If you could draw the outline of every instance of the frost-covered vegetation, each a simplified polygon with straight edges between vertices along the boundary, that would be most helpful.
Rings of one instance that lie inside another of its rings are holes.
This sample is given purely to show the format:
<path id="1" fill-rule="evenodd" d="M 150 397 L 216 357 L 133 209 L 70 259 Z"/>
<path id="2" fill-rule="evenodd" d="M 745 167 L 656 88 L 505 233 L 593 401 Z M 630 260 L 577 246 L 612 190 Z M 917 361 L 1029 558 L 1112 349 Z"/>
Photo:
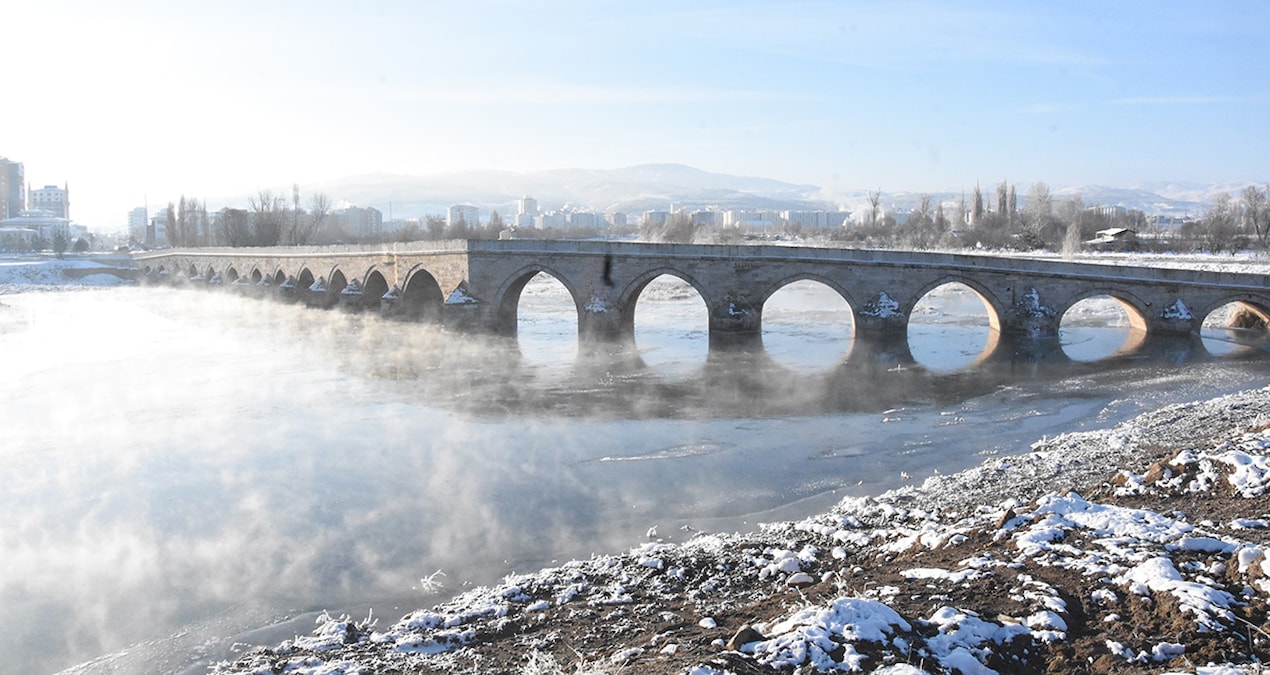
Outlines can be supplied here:
<path id="1" fill-rule="evenodd" d="M 978 467 L 870 498 L 848 498 L 825 514 L 747 534 L 703 535 L 681 544 L 650 542 L 621 555 L 601 556 L 510 578 L 495 587 L 475 589 L 432 609 L 414 611 L 387 627 L 324 616 L 314 633 L 215 667 L 217 673 L 507 672 L 670 673 L 850 672 L 923 673 L 1063 672 L 1259 673 L 1270 645 L 1264 626 L 1270 617 L 1270 496 L 1270 388 L 1153 412 L 1109 430 L 1068 434 L 1036 443 L 1028 454 L 989 460 Z"/>

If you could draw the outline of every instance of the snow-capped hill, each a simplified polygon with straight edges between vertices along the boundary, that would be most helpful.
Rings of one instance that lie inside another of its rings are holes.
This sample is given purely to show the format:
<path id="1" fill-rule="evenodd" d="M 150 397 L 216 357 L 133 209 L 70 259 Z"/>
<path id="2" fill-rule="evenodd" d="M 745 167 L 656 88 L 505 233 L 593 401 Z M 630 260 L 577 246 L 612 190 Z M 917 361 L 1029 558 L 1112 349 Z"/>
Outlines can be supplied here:
<path id="1" fill-rule="evenodd" d="M 1085 205 L 1121 206 L 1127 209 L 1139 210 L 1149 215 L 1202 216 L 1210 208 L 1218 194 L 1225 193 L 1237 202 L 1245 188 L 1251 185 L 1261 188 L 1265 185 L 1254 181 L 1229 181 L 1208 184 L 1177 182 L 1158 182 L 1123 188 L 1095 185 L 1062 188 L 1053 192 L 1056 198 L 1070 198 L 1079 195 Z"/>
<path id="2" fill-rule="evenodd" d="M 1208 207 L 1208 200 L 1170 198 L 1145 188 L 1121 188 L 1097 185 L 1068 187 L 1052 191 L 1055 199 L 1071 199 L 1079 197 L 1086 206 L 1118 206 L 1130 210 L 1138 210 L 1150 215 L 1201 216 Z"/>
<path id="3" fill-rule="evenodd" d="M 617 169 L 566 169 L 530 172 L 477 170 L 427 176 L 380 174 L 355 176 L 315 185 L 313 189 L 352 202 L 378 208 L 387 215 L 389 201 L 397 216 L 414 217 L 442 213 L 451 204 L 466 203 L 477 205 L 484 212 L 514 213 L 518 198 L 532 194 L 543 210 L 559 209 L 566 205 L 585 210 L 634 212 L 652 209 L 667 209 L 673 202 L 689 208 L 719 207 L 745 209 L 773 208 L 790 209 L 825 208 L 826 203 L 818 200 L 820 187 L 788 183 L 771 179 L 709 172 L 679 164 L 647 164 Z"/>
<path id="4" fill-rule="evenodd" d="M 540 171 L 475 170 L 423 176 L 376 174 L 349 177 L 309 187 L 335 199 L 378 208 L 387 216 L 414 218 L 443 213 L 450 205 L 463 203 L 477 205 L 486 216 L 494 209 L 505 215 L 515 213 L 519 197 L 533 195 L 542 211 L 570 208 L 600 212 L 637 213 L 648 210 L 665 210 L 675 203 L 687 209 L 706 208 L 750 210 L 858 210 L 867 206 L 871 189 L 829 191 L 819 186 L 785 182 L 768 178 L 712 172 L 676 163 L 651 163 L 615 169 L 564 169 Z M 1058 200 L 1080 197 L 1085 206 L 1119 206 L 1153 215 L 1198 217 L 1207 211 L 1217 193 L 1224 192 L 1236 200 L 1247 185 L 1264 185 L 1251 180 L 1209 184 L 1160 182 L 1124 187 L 1097 185 L 1050 187 L 1052 196 Z M 911 210 L 926 195 L 935 203 L 954 204 L 963 196 L 969 199 L 969 192 L 931 192 L 894 191 L 881 193 L 880 205 L 884 210 L 900 212 Z M 1030 185 L 1017 184 L 1019 207 L 1025 207 Z M 982 186 L 985 203 L 995 199 L 994 186 Z"/>

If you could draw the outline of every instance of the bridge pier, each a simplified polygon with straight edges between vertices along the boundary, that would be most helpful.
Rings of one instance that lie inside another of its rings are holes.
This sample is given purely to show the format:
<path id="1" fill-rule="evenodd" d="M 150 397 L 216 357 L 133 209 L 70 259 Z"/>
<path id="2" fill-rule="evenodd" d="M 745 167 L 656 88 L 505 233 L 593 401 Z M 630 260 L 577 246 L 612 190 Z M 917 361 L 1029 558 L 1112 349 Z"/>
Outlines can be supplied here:
<path id="1" fill-rule="evenodd" d="M 867 341 L 880 343 L 890 341 L 906 341 L 908 318 L 907 312 L 901 311 L 900 303 L 891 297 L 884 291 L 879 291 L 861 306 L 853 318 L 856 335 L 865 337 Z"/>
<path id="2" fill-rule="evenodd" d="M 708 326 L 709 346 L 711 350 L 730 351 L 758 351 L 762 349 L 761 313 L 746 297 L 733 293 L 727 293 L 709 311 Z"/>
<path id="3" fill-rule="evenodd" d="M 445 329 L 459 332 L 504 334 L 497 322 L 490 321 L 483 309 L 482 305 L 474 301 L 470 302 L 460 301 L 452 302 L 448 300 L 442 305 L 439 318 L 425 308 L 418 316 L 419 318 L 436 320 L 438 318 Z M 515 328 L 513 324 L 510 335 L 515 335 Z"/>
<path id="4" fill-rule="evenodd" d="M 579 342 L 606 343 L 633 342 L 633 321 L 624 323 L 622 319 L 622 314 L 610 292 L 605 288 L 594 293 L 578 314 L 578 334 Z"/>
<path id="5" fill-rule="evenodd" d="M 1202 318 L 1196 318 L 1181 298 L 1177 298 L 1157 313 L 1149 322 L 1148 334 L 1155 336 L 1177 336 L 1198 335 L 1202 325 Z"/>
<path id="6" fill-rule="evenodd" d="M 306 289 L 301 289 L 301 295 L 306 306 L 322 309 L 329 309 L 339 302 L 339 297 L 336 291 L 329 288 L 325 278 L 320 278 Z"/>
<path id="7" fill-rule="evenodd" d="M 276 296 L 281 302 L 292 303 L 300 299 L 300 291 L 297 287 L 294 277 L 288 276 L 277 288 Z"/>
<path id="8" fill-rule="evenodd" d="M 346 285 L 339 293 L 336 304 L 343 311 L 354 313 L 361 312 L 365 307 L 365 300 L 362 288 L 360 283 L 355 280 Z"/>
<path id="9" fill-rule="evenodd" d="M 1001 331 L 1004 336 L 1021 339 L 1024 343 L 1029 340 L 1039 343 L 1052 341 L 1058 343 L 1061 315 L 1042 300 L 1036 288 L 1030 286 L 1006 309 L 1001 319 Z"/>

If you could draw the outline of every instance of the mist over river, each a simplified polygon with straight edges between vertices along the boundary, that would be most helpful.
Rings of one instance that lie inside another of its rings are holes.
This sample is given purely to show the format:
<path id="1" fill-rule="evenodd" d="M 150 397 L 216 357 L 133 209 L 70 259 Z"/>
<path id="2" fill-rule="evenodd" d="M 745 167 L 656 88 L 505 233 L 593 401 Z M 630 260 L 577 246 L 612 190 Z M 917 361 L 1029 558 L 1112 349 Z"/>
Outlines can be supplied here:
<path id="1" fill-rule="evenodd" d="M 1095 302 L 1064 319 L 1062 353 L 988 356 L 992 340 L 976 298 L 951 287 L 916 312 L 906 346 L 853 344 L 849 310 L 824 287 L 803 281 L 781 290 L 765 308 L 762 353 L 709 353 L 704 303 L 686 285 L 659 280 L 640 297 L 634 346 L 579 349 L 573 305 L 558 282 L 541 276 L 525 289 L 516 341 L 450 333 L 436 327 L 255 299 L 227 292 L 147 287 L 45 290 L 0 295 L 0 645 L 5 664 L 16 672 L 201 672 L 237 643 L 270 644 L 308 630 L 319 611 L 394 619 L 464 588 L 567 559 L 624 550 L 651 537 L 678 541 L 697 531 L 734 530 L 817 512 L 845 496 L 869 494 L 978 463 L 989 454 L 1021 452 L 1042 436 L 1114 424 L 1149 409 L 1267 384 L 1270 362 L 1262 345 L 1242 346 L 1234 333 L 1212 330 L 1201 343 L 1134 353 L 1124 318 Z"/>

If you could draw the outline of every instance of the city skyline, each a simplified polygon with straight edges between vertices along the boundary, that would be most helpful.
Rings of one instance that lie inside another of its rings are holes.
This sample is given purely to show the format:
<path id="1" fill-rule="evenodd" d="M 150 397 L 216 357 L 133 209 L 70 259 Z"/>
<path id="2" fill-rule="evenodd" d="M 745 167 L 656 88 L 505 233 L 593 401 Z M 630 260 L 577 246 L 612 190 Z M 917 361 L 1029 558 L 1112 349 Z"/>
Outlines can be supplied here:
<path id="1" fill-rule="evenodd" d="M 1270 81 L 1258 67 L 1270 50 L 1258 36 L 1270 14 L 1264 3 L 1065 3 L 1058 5 L 912 2 L 878 7 L 856 2 L 523 3 L 517 2 L 344 4 L 279 2 L 176 6 L 143 0 L 99 4 L 78 0 L 50 0 L 5 10 L 15 25 L 40 25 L 42 31 L 12 31 L 9 53 L 37 55 L 16 99 L 0 107 L 0 153 L 23 164 L 31 186 L 70 184 L 72 217 L 98 231 L 122 229 L 132 208 L 189 198 L 245 201 L 252 194 L 377 172 L 421 176 L 473 169 L 528 171 L 675 162 L 715 172 L 819 185 L 828 197 L 858 189 L 941 192 L 1000 182 L 1131 186 L 1151 181 L 1265 181 Z"/>

